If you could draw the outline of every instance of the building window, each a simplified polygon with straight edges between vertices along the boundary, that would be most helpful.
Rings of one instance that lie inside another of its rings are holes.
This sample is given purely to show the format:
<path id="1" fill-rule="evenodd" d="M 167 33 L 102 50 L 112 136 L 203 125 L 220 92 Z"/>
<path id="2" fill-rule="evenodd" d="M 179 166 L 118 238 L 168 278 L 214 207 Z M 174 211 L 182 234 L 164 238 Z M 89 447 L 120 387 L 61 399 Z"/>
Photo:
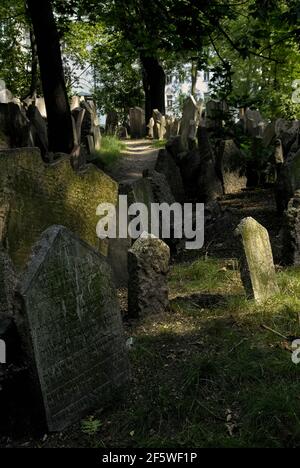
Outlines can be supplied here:
<path id="1" fill-rule="evenodd" d="M 167 106 L 168 108 L 172 108 L 173 106 L 173 96 L 171 95 L 167 95 Z"/>
<path id="2" fill-rule="evenodd" d="M 210 73 L 207 71 L 205 71 L 204 74 L 204 82 L 209 82 L 210 80 Z"/>

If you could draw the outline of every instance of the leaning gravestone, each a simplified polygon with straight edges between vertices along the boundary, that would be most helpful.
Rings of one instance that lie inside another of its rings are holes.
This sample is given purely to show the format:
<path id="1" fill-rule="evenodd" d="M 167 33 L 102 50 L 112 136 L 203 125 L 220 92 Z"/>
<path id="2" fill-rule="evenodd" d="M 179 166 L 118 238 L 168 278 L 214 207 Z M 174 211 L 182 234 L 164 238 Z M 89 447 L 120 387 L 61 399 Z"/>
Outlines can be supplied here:
<path id="1" fill-rule="evenodd" d="M 167 274 L 169 270 L 170 252 L 169 247 L 161 240 L 152 236 L 147 233 L 143 233 L 141 237 L 134 243 L 128 254 L 128 271 L 129 275 L 128 290 L 128 304 L 129 316 L 133 318 L 141 317 L 152 314 L 161 313 L 165 311 L 169 305 L 168 296 Z"/>
<path id="2" fill-rule="evenodd" d="M 17 295 L 19 310 L 16 315 L 16 320 L 25 353 L 31 372 L 32 387 L 40 397 L 36 402 L 36 407 L 41 407 L 45 414 L 47 424 L 49 431 L 59 431 L 83 417 L 87 412 L 103 406 L 105 402 L 112 399 L 114 392 L 124 386 L 128 380 L 129 369 L 125 346 L 122 323 L 115 289 L 111 277 L 111 271 L 105 259 L 63 226 L 53 226 L 43 233 L 33 250 L 33 254 L 21 279 Z"/>
<path id="3" fill-rule="evenodd" d="M 258 302 L 262 302 L 279 292 L 277 283 L 272 251 L 269 236 L 267 230 L 254 219 L 250 217 L 243 219 L 236 230 L 236 234 L 241 240 L 243 253 L 240 259 L 241 276 L 248 298 L 254 298 Z"/>

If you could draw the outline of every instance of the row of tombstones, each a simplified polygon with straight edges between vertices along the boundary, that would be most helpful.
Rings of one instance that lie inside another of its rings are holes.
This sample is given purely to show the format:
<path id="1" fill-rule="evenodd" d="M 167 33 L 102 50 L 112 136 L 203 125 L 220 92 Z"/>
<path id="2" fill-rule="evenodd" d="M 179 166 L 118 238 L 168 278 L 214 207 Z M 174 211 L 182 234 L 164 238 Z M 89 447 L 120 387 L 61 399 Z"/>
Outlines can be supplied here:
<path id="1" fill-rule="evenodd" d="M 130 379 L 130 369 L 122 321 L 115 287 L 109 266 L 105 258 L 62 226 L 52 226 L 46 230 L 33 248 L 32 255 L 21 277 L 17 278 L 12 264 L 6 252 L 0 251 L 1 273 L 0 279 L 1 297 L 0 339 L 5 338 L 8 344 L 7 357 L 9 368 L 23 366 L 22 394 L 18 394 L 23 406 L 30 408 L 30 419 L 32 424 L 45 423 L 49 431 L 60 431 L 92 410 L 101 407 L 120 391 L 124 390 Z M 135 318 L 165 311 L 168 306 L 168 291 L 167 276 L 169 268 L 170 249 L 163 241 L 145 233 L 128 250 L 129 296 L 129 306 L 130 316 Z M 241 222 L 237 230 L 242 242 L 245 254 L 240 262 L 242 276 L 247 292 L 260 302 L 278 291 L 268 232 L 250 217 Z M 0 366 L 1 393 L 6 391 L 5 370 Z M 5 408 L 8 402 L 2 397 L 2 423 L 5 419 Z M 16 357 L 16 347 L 20 347 L 20 354 Z M 19 408 L 18 400 L 15 408 Z M 12 330 L 15 334 L 12 340 Z"/>
<path id="2" fill-rule="evenodd" d="M 11 96 L 11 99 L 4 103 L 0 103 L 0 149 L 23 147 L 39 147 L 45 161 L 53 160 L 56 156 L 49 152 L 49 147 L 47 127 L 47 116 L 44 98 L 39 98 L 27 101 L 22 103 Z M 95 104 L 92 100 L 81 99 L 75 95 L 71 101 L 74 147 L 72 154 L 72 159 L 77 169 L 84 166 L 87 156 L 101 149 L 101 132 Z"/>

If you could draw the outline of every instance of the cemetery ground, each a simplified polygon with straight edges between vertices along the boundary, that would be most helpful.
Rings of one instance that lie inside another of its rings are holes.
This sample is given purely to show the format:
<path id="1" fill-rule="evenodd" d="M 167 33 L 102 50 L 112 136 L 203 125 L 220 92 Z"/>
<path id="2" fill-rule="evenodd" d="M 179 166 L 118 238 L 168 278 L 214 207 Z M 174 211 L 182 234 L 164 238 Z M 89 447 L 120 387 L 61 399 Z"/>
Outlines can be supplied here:
<path id="1" fill-rule="evenodd" d="M 237 218 L 252 215 L 268 228 L 271 238 L 281 293 L 262 304 L 246 300 L 233 254 L 234 241 L 232 231 L 223 229 L 199 256 L 179 257 L 172 264 L 169 282 L 171 304 L 168 312 L 159 316 L 149 316 L 140 322 L 126 321 L 125 290 L 119 291 L 127 338 L 133 338 L 130 353 L 132 377 L 125 399 L 117 401 L 110 407 L 99 411 L 64 432 L 34 439 L 28 437 L 18 441 L 2 440 L 2 446 L 67 447 L 152 447 L 169 448 L 192 447 L 300 447 L 300 419 L 299 368 L 291 361 L 291 344 L 300 334 L 300 270 L 296 268 L 283 268 L 277 261 L 277 250 L 280 246 L 279 225 L 271 192 L 265 189 L 224 197 L 223 206 L 232 206 Z"/>

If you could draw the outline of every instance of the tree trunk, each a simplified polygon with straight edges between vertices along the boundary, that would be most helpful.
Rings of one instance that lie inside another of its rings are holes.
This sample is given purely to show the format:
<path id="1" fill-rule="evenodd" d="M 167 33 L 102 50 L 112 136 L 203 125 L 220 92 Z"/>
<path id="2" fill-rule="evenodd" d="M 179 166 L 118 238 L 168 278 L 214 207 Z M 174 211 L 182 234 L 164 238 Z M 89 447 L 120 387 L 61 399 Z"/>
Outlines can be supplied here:
<path id="1" fill-rule="evenodd" d="M 197 82 L 198 74 L 197 62 L 193 60 L 192 63 L 191 69 L 192 87 L 191 92 L 192 96 L 196 97 L 196 86 Z"/>
<path id="2" fill-rule="evenodd" d="M 38 76 L 38 59 L 37 46 L 34 32 L 32 27 L 30 27 L 30 35 L 31 51 L 32 55 L 31 64 L 31 79 L 30 92 L 29 90 L 30 97 L 35 98 L 37 94 Z"/>
<path id="3" fill-rule="evenodd" d="M 32 23 L 37 45 L 37 51 L 39 60 L 41 79 L 47 112 L 49 144 L 49 150 L 55 152 L 71 153 L 74 146 L 73 132 L 71 114 L 66 88 L 64 76 L 58 32 L 55 21 L 51 1 L 49 0 L 27 0 L 28 8 Z"/>
<path id="4" fill-rule="evenodd" d="M 143 69 L 143 85 L 145 93 L 145 106 L 146 122 L 148 123 L 152 115 L 153 109 L 158 109 L 161 113 L 161 114 L 165 115 L 165 92 L 166 78 L 165 73 L 162 67 L 159 63 L 157 59 L 152 57 L 146 57 L 143 55 L 141 55 L 141 61 Z"/>

